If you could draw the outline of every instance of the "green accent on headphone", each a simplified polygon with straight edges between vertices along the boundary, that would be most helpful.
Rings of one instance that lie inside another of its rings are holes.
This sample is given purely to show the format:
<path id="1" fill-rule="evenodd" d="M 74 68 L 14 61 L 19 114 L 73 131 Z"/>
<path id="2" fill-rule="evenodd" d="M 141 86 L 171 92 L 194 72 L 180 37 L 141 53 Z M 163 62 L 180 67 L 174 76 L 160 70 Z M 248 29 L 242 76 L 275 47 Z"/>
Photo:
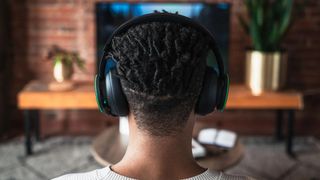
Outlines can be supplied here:
<path id="1" fill-rule="evenodd" d="M 226 95 L 222 109 L 221 108 L 220 112 L 223 112 L 226 106 L 227 100 L 228 100 L 229 88 L 230 84 L 230 80 L 228 75 L 226 75 L 227 82 L 226 87 Z"/>
<path id="2" fill-rule="evenodd" d="M 206 60 L 207 66 L 209 66 L 213 68 L 219 73 L 219 70 L 217 71 L 218 64 L 217 63 L 216 57 L 213 51 L 211 50 L 209 50 L 207 56 Z"/>
<path id="3" fill-rule="evenodd" d="M 98 79 L 98 75 L 96 75 L 95 78 L 94 83 L 94 87 L 96 88 L 94 88 L 96 96 L 96 101 L 100 112 L 103 112 L 103 107 L 101 107 L 101 104 L 99 102 L 99 95 L 98 91 L 97 87 L 98 89 L 96 82 L 97 84 Z"/>

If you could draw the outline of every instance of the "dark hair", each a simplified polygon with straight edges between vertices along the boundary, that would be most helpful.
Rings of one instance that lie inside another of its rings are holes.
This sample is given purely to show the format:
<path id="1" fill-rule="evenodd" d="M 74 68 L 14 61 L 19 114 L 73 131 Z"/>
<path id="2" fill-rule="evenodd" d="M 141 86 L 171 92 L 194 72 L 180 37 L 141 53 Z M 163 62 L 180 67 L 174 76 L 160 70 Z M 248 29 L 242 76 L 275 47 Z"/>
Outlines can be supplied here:
<path id="1" fill-rule="evenodd" d="M 113 38 L 111 54 L 118 60 L 117 70 L 120 78 L 123 90 L 128 100 L 130 112 L 134 114 L 138 127 L 155 136 L 164 136 L 173 135 L 184 127 L 200 93 L 201 88 L 206 65 L 205 57 L 208 51 L 208 44 L 204 35 L 193 28 L 184 26 L 176 23 L 162 22 L 154 22 L 137 25 L 132 27 L 125 33 Z"/>

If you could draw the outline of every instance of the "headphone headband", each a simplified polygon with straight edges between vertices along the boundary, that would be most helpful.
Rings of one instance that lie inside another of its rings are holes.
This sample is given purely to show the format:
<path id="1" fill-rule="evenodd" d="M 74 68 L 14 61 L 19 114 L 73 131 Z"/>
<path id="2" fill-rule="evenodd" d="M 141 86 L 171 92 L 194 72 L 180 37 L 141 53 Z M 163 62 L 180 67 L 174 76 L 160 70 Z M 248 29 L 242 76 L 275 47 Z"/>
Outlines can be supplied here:
<path id="1" fill-rule="evenodd" d="M 199 23 L 187 17 L 177 14 L 168 13 L 164 12 L 165 13 L 155 12 L 157 13 L 152 13 L 133 18 L 116 28 L 108 39 L 104 47 L 104 53 L 103 57 L 104 59 L 106 54 L 110 49 L 111 45 L 110 45 L 113 38 L 114 37 L 123 33 L 124 33 L 130 28 L 137 25 L 146 23 L 155 22 L 165 22 L 178 23 L 184 26 L 187 26 L 192 27 L 204 33 L 209 38 L 210 38 L 209 42 L 209 46 L 214 52 L 218 66 L 219 70 L 219 76 L 225 76 L 226 74 L 222 57 L 220 51 L 212 34 L 209 30 Z"/>

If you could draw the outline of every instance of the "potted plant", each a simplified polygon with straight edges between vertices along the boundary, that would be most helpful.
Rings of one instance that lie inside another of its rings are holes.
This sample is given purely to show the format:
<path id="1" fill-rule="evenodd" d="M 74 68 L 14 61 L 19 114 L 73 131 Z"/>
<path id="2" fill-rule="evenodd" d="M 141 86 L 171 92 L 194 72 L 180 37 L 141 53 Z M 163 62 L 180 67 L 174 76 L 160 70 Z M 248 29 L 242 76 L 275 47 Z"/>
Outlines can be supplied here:
<path id="1" fill-rule="evenodd" d="M 284 86 L 286 77 L 287 59 L 287 53 L 281 47 L 281 43 L 290 26 L 292 18 L 292 10 L 293 4 L 292 0 L 245 0 L 245 5 L 247 12 L 248 18 L 246 19 L 239 15 L 239 21 L 246 33 L 250 36 L 252 44 L 252 49 L 246 51 L 246 74 L 245 83 L 251 90 L 253 94 L 258 95 L 265 91 L 274 91 L 278 90 Z"/>
<path id="2" fill-rule="evenodd" d="M 48 53 L 47 59 L 53 61 L 53 76 L 55 80 L 55 82 L 53 82 L 49 83 L 48 88 L 53 91 L 64 91 L 72 89 L 74 84 L 71 80 L 74 71 L 73 67 L 75 63 L 81 70 L 85 70 L 84 66 L 84 62 L 80 57 L 77 52 L 69 51 L 66 50 L 59 47 L 55 45 L 53 45 L 50 49 Z"/>
<path id="3" fill-rule="evenodd" d="M 47 59 L 48 59 L 53 61 L 53 75 L 55 80 L 60 83 L 67 81 L 71 81 L 70 80 L 73 74 L 73 65 L 75 64 L 82 70 L 84 70 L 84 62 L 79 56 L 77 52 L 68 51 L 61 48 L 55 45 L 53 45 L 49 50 Z"/>

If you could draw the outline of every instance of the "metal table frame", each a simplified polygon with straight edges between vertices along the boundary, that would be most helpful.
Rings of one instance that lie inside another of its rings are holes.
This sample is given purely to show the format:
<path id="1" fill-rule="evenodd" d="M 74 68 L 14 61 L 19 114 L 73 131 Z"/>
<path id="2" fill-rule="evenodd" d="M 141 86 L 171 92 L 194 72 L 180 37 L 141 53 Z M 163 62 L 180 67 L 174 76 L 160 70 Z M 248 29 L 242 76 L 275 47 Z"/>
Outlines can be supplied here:
<path id="1" fill-rule="evenodd" d="M 32 140 L 34 136 L 36 140 L 36 141 L 40 141 L 40 128 L 39 111 L 37 110 L 24 110 L 24 121 L 25 139 L 25 151 L 26 155 L 30 155 L 33 153 L 32 144 Z"/>
<path id="2" fill-rule="evenodd" d="M 280 141 L 283 140 L 284 136 L 283 135 L 283 124 L 285 119 L 284 118 L 284 113 L 287 113 L 287 126 L 286 145 L 286 151 L 288 155 L 293 156 L 294 156 L 293 149 L 294 130 L 295 116 L 295 110 L 290 109 L 288 110 L 277 110 L 277 114 L 275 128 L 276 126 L 275 133 L 275 138 Z"/>

